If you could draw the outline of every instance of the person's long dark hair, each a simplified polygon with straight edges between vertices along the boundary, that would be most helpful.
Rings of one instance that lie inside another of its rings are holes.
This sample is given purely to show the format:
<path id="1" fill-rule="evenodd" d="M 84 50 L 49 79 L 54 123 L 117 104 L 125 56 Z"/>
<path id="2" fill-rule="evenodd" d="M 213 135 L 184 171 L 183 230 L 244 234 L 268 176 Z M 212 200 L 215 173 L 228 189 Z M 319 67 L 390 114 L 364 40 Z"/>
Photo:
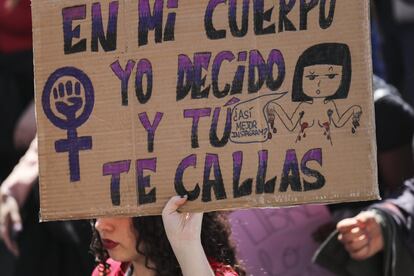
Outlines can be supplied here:
<path id="1" fill-rule="evenodd" d="M 139 217 L 133 218 L 133 224 L 138 234 L 138 238 L 136 246 L 137 252 L 145 256 L 145 266 L 155 271 L 157 276 L 178 276 L 182 275 L 181 269 L 169 242 L 165 232 L 161 216 L 149 216 L 145 217 Z M 244 269 L 240 266 L 236 256 L 235 248 L 232 244 L 229 238 L 231 233 L 227 217 L 224 213 L 218 212 L 204 213 L 202 225 L 201 238 L 202 245 L 207 256 L 215 261 L 231 266 L 238 274 L 242 276 L 246 275 Z M 105 266 L 107 258 L 109 257 L 107 252 L 103 247 L 97 230 L 93 227 L 93 235 L 91 243 L 91 250 L 94 255 L 101 266 Z"/>

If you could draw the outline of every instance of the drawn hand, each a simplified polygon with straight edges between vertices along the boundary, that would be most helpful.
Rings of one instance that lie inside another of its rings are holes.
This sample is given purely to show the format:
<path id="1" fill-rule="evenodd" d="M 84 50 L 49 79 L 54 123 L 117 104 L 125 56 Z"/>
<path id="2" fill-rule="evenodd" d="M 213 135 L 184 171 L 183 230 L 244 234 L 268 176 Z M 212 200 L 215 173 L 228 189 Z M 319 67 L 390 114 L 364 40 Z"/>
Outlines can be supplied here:
<path id="1" fill-rule="evenodd" d="M 356 105 L 354 105 L 353 108 L 353 114 L 356 114 L 361 115 L 362 113 L 362 108 L 360 106 Z"/>
<path id="2" fill-rule="evenodd" d="M 360 106 L 355 106 L 353 107 L 352 124 L 352 133 L 355 133 L 356 129 L 360 126 L 360 119 L 362 112 L 362 110 Z"/>
<path id="3" fill-rule="evenodd" d="M 327 112 L 328 117 L 331 118 L 333 114 L 333 110 L 332 109 L 328 109 Z"/>
<path id="4" fill-rule="evenodd" d="M 273 135 L 272 135 L 271 131 L 272 132 L 275 134 L 277 133 L 277 130 L 275 126 L 275 118 L 273 117 L 268 119 L 268 123 L 270 124 L 270 128 L 268 129 L 267 138 L 270 139 L 271 139 Z"/>
<path id="5" fill-rule="evenodd" d="M 57 89 L 56 86 L 53 90 L 53 95 L 55 100 L 55 104 L 57 111 L 65 116 L 69 120 L 67 121 L 75 120 L 76 116 L 76 112 L 82 107 L 83 103 L 83 99 L 81 96 L 81 85 L 79 82 L 75 82 L 74 88 L 72 81 L 67 81 L 66 84 L 59 83 Z"/>
<path id="6" fill-rule="evenodd" d="M 384 246 L 384 244 L 381 227 L 376 218 L 377 214 L 371 211 L 366 211 L 352 218 L 344 219 L 337 224 L 337 229 L 339 232 L 338 240 L 344 244 L 345 248 L 353 259 L 358 260 L 364 260 L 374 255 L 382 250 Z"/>
<path id="7" fill-rule="evenodd" d="M 275 134 L 277 133 L 277 130 L 275 126 L 275 118 L 277 113 L 274 106 L 272 105 L 268 105 L 266 108 L 267 117 L 267 121 L 270 126 L 268 133 L 268 139 L 271 139 L 273 135 L 272 135 L 271 131 L 272 132 Z"/>

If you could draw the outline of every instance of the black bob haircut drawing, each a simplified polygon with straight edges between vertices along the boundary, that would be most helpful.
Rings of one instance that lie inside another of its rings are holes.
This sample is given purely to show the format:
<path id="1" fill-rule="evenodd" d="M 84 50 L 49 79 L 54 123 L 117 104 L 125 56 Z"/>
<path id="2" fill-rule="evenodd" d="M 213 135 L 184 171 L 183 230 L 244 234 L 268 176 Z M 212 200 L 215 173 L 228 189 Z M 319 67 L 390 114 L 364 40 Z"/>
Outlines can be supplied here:
<path id="1" fill-rule="evenodd" d="M 351 65 L 351 57 L 349 48 L 346 44 L 338 43 L 324 43 L 315 45 L 305 50 L 299 58 L 296 66 L 293 80 L 292 95 L 292 101 L 297 102 L 312 101 L 312 98 L 306 95 L 303 90 L 303 85 L 302 81 L 304 69 L 305 67 L 315 65 L 339 65 L 343 67 L 342 72 L 342 77 L 340 86 L 336 93 L 331 96 L 326 97 L 325 100 L 340 99 L 347 98 L 350 86 L 352 70 Z"/>

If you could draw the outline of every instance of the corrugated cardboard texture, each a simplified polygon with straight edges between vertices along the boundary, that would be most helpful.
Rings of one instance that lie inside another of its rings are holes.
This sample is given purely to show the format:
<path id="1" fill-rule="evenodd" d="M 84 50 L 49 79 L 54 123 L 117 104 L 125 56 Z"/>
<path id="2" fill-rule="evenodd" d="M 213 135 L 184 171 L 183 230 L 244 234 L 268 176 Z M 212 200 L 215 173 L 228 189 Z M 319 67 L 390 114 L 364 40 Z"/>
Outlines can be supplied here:
<path id="1" fill-rule="evenodd" d="M 40 168 L 41 220 L 84 218 L 114 215 L 159 215 L 167 199 L 176 194 L 189 194 L 191 200 L 184 209 L 195 211 L 293 205 L 308 203 L 358 201 L 378 198 L 375 134 L 371 81 L 371 63 L 368 2 L 359 0 L 315 1 L 277 1 L 172 0 L 102 1 L 97 2 L 40 0 L 32 2 Z"/>

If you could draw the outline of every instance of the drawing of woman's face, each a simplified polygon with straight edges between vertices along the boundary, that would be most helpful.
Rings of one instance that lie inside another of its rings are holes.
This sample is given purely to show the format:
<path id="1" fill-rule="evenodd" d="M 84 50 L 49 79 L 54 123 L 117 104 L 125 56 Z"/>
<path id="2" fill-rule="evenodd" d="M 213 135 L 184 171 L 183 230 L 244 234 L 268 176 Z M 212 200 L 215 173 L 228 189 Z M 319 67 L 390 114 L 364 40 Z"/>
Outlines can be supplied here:
<path id="1" fill-rule="evenodd" d="M 312 98 L 325 98 L 334 95 L 338 90 L 341 84 L 342 78 L 342 73 L 343 67 L 340 65 L 312 65 L 304 67 L 303 76 L 303 90 L 306 95 Z"/>

